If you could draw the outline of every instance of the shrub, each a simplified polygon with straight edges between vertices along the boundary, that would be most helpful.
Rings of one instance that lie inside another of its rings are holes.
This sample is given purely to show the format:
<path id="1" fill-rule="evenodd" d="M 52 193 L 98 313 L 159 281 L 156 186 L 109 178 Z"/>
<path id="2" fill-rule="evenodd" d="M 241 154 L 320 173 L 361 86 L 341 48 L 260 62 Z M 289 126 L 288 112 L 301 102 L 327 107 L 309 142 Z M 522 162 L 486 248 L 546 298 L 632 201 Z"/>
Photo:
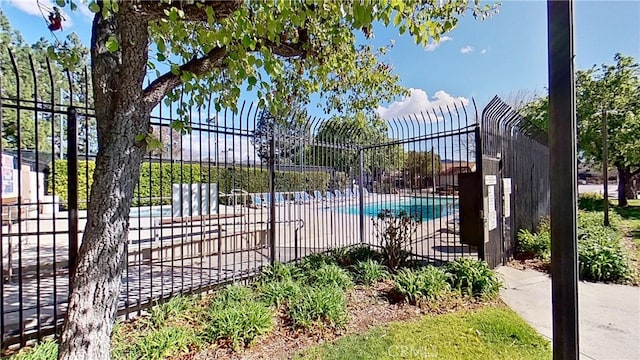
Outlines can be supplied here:
<path id="1" fill-rule="evenodd" d="M 616 233 L 604 227 L 599 228 L 595 227 L 590 230 L 592 231 L 582 233 L 578 242 L 579 270 L 581 279 L 596 281 L 610 281 L 619 282 L 627 280 L 631 277 L 631 268 L 625 252 Z"/>
<path id="2" fill-rule="evenodd" d="M 273 325 L 273 319 L 269 307 L 260 302 L 247 300 L 243 302 L 237 302 L 226 306 L 222 303 L 214 303 L 209 312 L 208 325 L 206 331 L 206 335 L 209 340 L 218 340 L 229 341 L 236 350 L 248 345 L 259 336 L 270 331 Z"/>
<path id="3" fill-rule="evenodd" d="M 309 274 L 308 280 L 311 285 L 318 287 L 335 287 L 343 290 L 353 286 L 353 282 L 348 272 L 344 269 L 334 264 L 330 264 L 328 265 L 324 265 Z"/>
<path id="4" fill-rule="evenodd" d="M 389 277 L 389 274 L 385 266 L 376 261 L 372 259 L 369 259 L 365 261 L 359 261 L 353 268 L 354 274 L 357 282 L 368 286 L 374 283 Z"/>
<path id="5" fill-rule="evenodd" d="M 365 245 L 360 245 L 353 247 L 349 250 L 349 259 L 351 263 L 350 265 L 356 264 L 362 261 L 374 260 L 379 262 L 383 260 L 380 253 L 369 246 Z"/>
<path id="6" fill-rule="evenodd" d="M 521 229 L 518 233 L 518 252 L 531 255 L 547 262 L 550 258 L 551 252 L 551 241 L 549 232 L 533 233 L 526 229 Z"/>
<path id="7" fill-rule="evenodd" d="M 293 280 L 300 276 L 298 268 L 293 264 L 284 264 L 276 261 L 273 265 L 263 268 L 262 272 L 260 276 L 260 281 L 264 281 L 268 282 L 273 281 L 280 282 L 278 281 Z"/>
<path id="8" fill-rule="evenodd" d="M 580 210 L 591 211 L 604 211 L 604 198 L 602 194 L 594 193 L 585 193 L 579 195 L 578 200 L 578 207 Z"/>
<path id="9" fill-rule="evenodd" d="M 604 227 L 604 212 L 584 211 L 578 211 L 578 228 L 588 231 L 590 229 L 596 227 Z M 621 216 L 615 212 L 611 211 L 609 214 L 610 225 L 610 229 L 617 230 L 622 220 Z"/>
<path id="10" fill-rule="evenodd" d="M 287 280 L 263 282 L 258 284 L 257 289 L 259 293 L 260 299 L 268 305 L 278 307 L 298 297 L 301 291 L 300 284 L 290 279 Z"/>
<path id="11" fill-rule="evenodd" d="M 252 289 L 246 286 L 238 284 L 232 284 L 225 287 L 225 288 L 217 292 L 216 296 L 212 299 L 212 306 L 231 306 L 235 304 L 255 300 L 256 295 Z"/>
<path id="12" fill-rule="evenodd" d="M 489 268 L 486 262 L 477 260 L 470 258 L 459 258 L 447 264 L 447 270 L 451 275 L 450 279 L 452 287 L 459 290 L 463 294 L 474 296 L 480 296 L 490 298 L 497 296 L 502 284 L 502 282 L 497 273 L 496 273 Z"/>
<path id="13" fill-rule="evenodd" d="M 136 336 L 134 341 L 122 339 L 112 350 L 112 354 L 113 358 L 122 359 L 152 359 L 157 360 L 166 358 L 176 354 L 183 353 L 189 351 L 189 347 L 200 342 L 195 332 L 192 328 L 186 327 L 170 326 L 172 327 L 163 327 L 146 332 L 140 336 Z"/>
<path id="14" fill-rule="evenodd" d="M 346 301 L 346 297 L 343 291 L 334 287 L 310 287 L 308 286 L 303 288 L 300 296 L 291 305 L 288 310 L 288 314 L 294 325 L 299 327 L 308 328 L 323 323 L 341 328 L 346 322 L 347 318 Z"/>
<path id="15" fill-rule="evenodd" d="M 206 164 L 172 163 L 155 163 L 145 162 L 141 164 L 139 181 L 140 185 L 134 188 L 133 206 L 171 204 L 172 184 L 207 183 L 216 183 L 221 192 L 229 193 L 233 189 L 243 189 L 251 193 L 261 193 L 269 191 L 269 173 L 267 169 L 245 167 L 233 168 L 211 167 Z M 280 191 L 291 191 L 327 189 L 330 179 L 330 174 L 320 171 L 299 172 L 291 171 L 277 171 L 276 176 L 276 185 Z M 68 200 L 67 189 L 67 160 L 56 160 L 53 164 L 49 184 L 49 191 L 54 191 L 64 202 Z M 79 208 L 86 209 L 88 194 L 88 187 L 92 184 L 95 161 L 78 161 Z M 224 203 L 225 199 L 221 197 L 220 202 Z"/>
<path id="16" fill-rule="evenodd" d="M 448 282 L 448 275 L 440 269 L 430 265 L 419 269 L 402 269 L 393 277 L 394 283 L 394 291 L 400 295 L 411 304 L 415 304 L 421 299 L 435 299 L 441 296 L 450 290 L 450 286 Z"/>
<path id="17" fill-rule="evenodd" d="M 376 231 L 376 235 L 381 247 L 381 255 L 384 263 L 390 270 L 395 272 L 398 268 L 404 264 L 410 255 L 411 247 L 410 247 L 412 235 L 416 232 L 418 221 L 405 212 L 401 212 L 397 215 L 392 214 L 389 210 L 384 210 L 379 213 L 378 218 L 373 220 L 374 227 Z"/>
<path id="18" fill-rule="evenodd" d="M 307 275 L 311 274 L 313 271 L 317 270 L 321 267 L 326 265 L 335 264 L 335 259 L 328 255 L 324 253 L 314 253 L 307 256 L 302 259 L 299 266 L 305 273 Z"/>
<path id="19" fill-rule="evenodd" d="M 148 325 L 157 328 L 162 326 L 170 319 L 178 317 L 191 307 L 195 298 L 193 297 L 177 296 L 162 304 L 157 305 L 151 308 L 149 312 L 149 316 L 146 318 Z"/>

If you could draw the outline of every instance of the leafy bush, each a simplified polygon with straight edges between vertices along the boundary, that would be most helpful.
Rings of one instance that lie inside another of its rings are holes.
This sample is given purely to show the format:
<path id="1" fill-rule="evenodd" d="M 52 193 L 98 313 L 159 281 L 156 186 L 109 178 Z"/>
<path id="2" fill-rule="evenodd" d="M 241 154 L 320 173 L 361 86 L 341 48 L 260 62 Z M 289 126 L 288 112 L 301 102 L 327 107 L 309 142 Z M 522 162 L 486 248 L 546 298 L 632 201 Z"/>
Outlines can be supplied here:
<path id="1" fill-rule="evenodd" d="M 602 194 L 594 193 L 585 193 L 579 195 L 578 200 L 578 207 L 580 210 L 591 211 L 604 211 L 604 198 Z"/>
<path id="2" fill-rule="evenodd" d="M 162 304 L 156 305 L 149 310 L 149 316 L 145 318 L 141 319 L 141 321 L 147 321 L 148 325 L 157 328 L 162 326 L 170 319 L 178 317 L 191 307 L 195 299 L 194 297 L 177 296 Z"/>
<path id="3" fill-rule="evenodd" d="M 299 268 L 297 268 L 295 264 L 284 264 L 276 261 L 273 265 L 263 268 L 259 279 L 261 282 L 280 281 L 293 280 L 299 276 Z"/>
<path id="4" fill-rule="evenodd" d="M 551 240 L 549 232 L 533 233 L 526 229 L 521 229 L 518 233 L 518 252 L 531 255 L 547 262 L 550 258 L 551 252 Z"/>
<path id="5" fill-rule="evenodd" d="M 189 352 L 189 347 L 200 342 L 195 332 L 192 328 L 186 327 L 171 326 L 154 329 L 132 339 L 123 339 L 117 343 L 112 350 L 112 357 L 118 359 L 148 359 L 159 360 L 180 353 Z"/>
<path id="6" fill-rule="evenodd" d="M 308 280 L 311 285 L 318 287 L 335 287 L 343 290 L 353 286 L 353 282 L 348 272 L 344 269 L 334 264 L 327 265 L 324 265 L 315 271 L 309 274 Z"/>
<path id="7" fill-rule="evenodd" d="M 258 283 L 257 288 L 260 299 L 268 305 L 278 307 L 298 297 L 301 292 L 300 284 L 290 279 L 286 280 L 278 281 L 269 281 Z"/>
<path id="8" fill-rule="evenodd" d="M 380 253 L 369 246 L 365 245 L 356 246 L 351 248 L 349 252 L 350 265 L 357 264 L 358 262 L 371 260 L 378 261 L 383 261 Z"/>
<path id="9" fill-rule="evenodd" d="M 604 212 L 584 211 L 578 211 L 578 228 L 587 231 L 593 228 L 604 227 Z M 617 230 L 622 220 L 621 216 L 615 212 L 611 211 L 609 214 L 610 225 L 610 229 Z"/>
<path id="10" fill-rule="evenodd" d="M 631 275 L 631 269 L 628 259 L 622 246 L 618 238 L 606 236 L 608 234 L 600 234 L 598 235 L 593 235 L 578 242 L 579 266 L 580 277 L 585 280 L 602 281 L 613 281 L 617 282 L 629 279 Z"/>
<path id="11" fill-rule="evenodd" d="M 270 309 L 268 306 L 260 302 L 247 300 L 248 301 L 238 302 L 225 306 L 222 302 L 218 303 L 213 303 L 209 311 L 208 325 L 206 331 L 208 340 L 224 340 L 229 341 L 236 350 L 248 345 L 259 336 L 266 333 L 272 329 L 273 325 L 273 320 Z"/>
<path id="12" fill-rule="evenodd" d="M 232 189 L 243 189 L 251 193 L 261 193 L 269 191 L 269 173 L 267 169 L 242 167 L 238 168 L 225 168 L 213 167 L 206 164 L 168 163 L 154 163 L 146 162 L 141 165 L 139 181 L 141 185 L 134 188 L 133 206 L 171 204 L 172 184 L 207 183 L 216 183 L 221 192 L 230 193 Z M 276 186 L 282 191 L 319 190 L 328 189 L 330 174 L 319 171 L 300 172 L 290 171 L 277 171 L 276 176 Z M 49 181 L 49 191 L 54 191 L 63 201 L 67 201 L 67 160 L 56 160 L 51 166 L 52 170 Z M 95 165 L 95 161 L 78 161 L 79 208 L 86 209 L 88 196 L 88 189 L 92 184 Z M 221 198 L 219 202 L 224 203 L 225 199 Z"/>
<path id="13" fill-rule="evenodd" d="M 394 291 L 404 297 L 409 303 L 413 304 L 417 303 L 420 299 L 435 299 L 441 296 L 451 289 L 448 280 L 448 275 L 440 269 L 430 265 L 427 266 L 419 269 L 402 269 L 393 277 L 394 283 Z"/>
<path id="14" fill-rule="evenodd" d="M 502 281 L 497 274 L 489 268 L 486 262 L 470 258 L 459 258 L 447 264 L 447 270 L 451 275 L 450 279 L 452 287 L 459 290 L 463 294 L 486 297 L 491 298 L 497 296 L 502 285 Z"/>
<path id="15" fill-rule="evenodd" d="M 256 295 L 252 289 L 246 286 L 238 284 L 227 285 L 224 289 L 218 291 L 216 295 L 212 301 L 212 306 L 218 306 L 216 305 L 227 306 L 231 306 L 237 303 L 240 303 L 255 300 Z"/>
<path id="16" fill-rule="evenodd" d="M 376 261 L 372 259 L 369 259 L 365 261 L 359 261 L 353 268 L 354 275 L 357 282 L 368 286 L 374 283 L 389 277 L 389 274 L 385 266 Z"/>
<path id="17" fill-rule="evenodd" d="M 307 256 L 302 259 L 299 266 L 303 271 L 307 275 L 308 275 L 322 267 L 326 265 L 334 264 L 336 263 L 334 258 L 324 253 L 314 253 Z"/>
<path id="18" fill-rule="evenodd" d="M 308 328 L 323 323 L 338 327 L 343 326 L 347 321 L 346 297 L 344 292 L 338 288 L 332 287 L 311 287 L 307 286 L 302 288 L 301 294 L 289 307 L 288 314 L 294 325 L 299 327 Z"/>
<path id="19" fill-rule="evenodd" d="M 373 224 L 376 231 L 376 235 L 381 247 L 381 255 L 384 263 L 390 270 L 395 272 L 398 268 L 404 264 L 410 255 L 411 249 L 411 237 L 416 232 L 418 221 L 407 213 L 403 211 L 396 215 L 392 214 L 389 210 L 384 210 L 379 213 L 378 218 L 373 220 Z"/>

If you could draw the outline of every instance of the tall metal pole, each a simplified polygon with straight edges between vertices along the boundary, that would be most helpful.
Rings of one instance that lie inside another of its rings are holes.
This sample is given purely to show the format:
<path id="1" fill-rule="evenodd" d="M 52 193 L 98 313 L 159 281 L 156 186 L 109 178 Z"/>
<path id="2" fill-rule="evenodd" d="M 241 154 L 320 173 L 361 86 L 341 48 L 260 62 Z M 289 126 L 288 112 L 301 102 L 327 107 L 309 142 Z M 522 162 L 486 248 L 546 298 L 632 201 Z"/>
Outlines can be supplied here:
<path id="1" fill-rule="evenodd" d="M 609 226 L 610 224 L 609 218 L 608 183 L 608 128 L 607 111 L 603 107 L 602 116 L 603 138 L 603 163 L 604 195 L 604 226 Z"/>
<path id="2" fill-rule="evenodd" d="M 577 182 L 575 92 L 573 54 L 573 0 L 547 0 L 548 18 L 548 60 L 549 82 L 549 109 L 550 125 L 549 130 L 550 150 L 551 235 L 552 241 L 551 250 L 553 341 L 553 359 L 579 359 L 578 304 L 577 229 L 576 219 L 577 211 Z"/>
<path id="3" fill-rule="evenodd" d="M 77 137 L 77 112 L 74 106 L 70 106 L 67 110 L 68 125 L 67 130 L 67 137 L 68 141 L 67 152 L 67 174 L 68 204 L 69 254 L 69 286 L 70 292 L 72 287 L 72 277 L 74 274 L 77 261 L 78 247 L 78 160 Z"/>

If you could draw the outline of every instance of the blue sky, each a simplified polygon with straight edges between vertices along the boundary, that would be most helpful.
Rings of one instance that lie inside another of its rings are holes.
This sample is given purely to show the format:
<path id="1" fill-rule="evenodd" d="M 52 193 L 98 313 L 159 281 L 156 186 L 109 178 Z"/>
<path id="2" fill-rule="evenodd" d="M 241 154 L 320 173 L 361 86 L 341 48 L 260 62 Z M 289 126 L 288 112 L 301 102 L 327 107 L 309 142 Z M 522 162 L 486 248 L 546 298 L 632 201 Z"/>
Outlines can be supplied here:
<path id="1" fill-rule="evenodd" d="M 506 95 L 519 91 L 540 94 L 544 94 L 547 83 L 547 53 L 546 2 L 541 0 L 533 1 L 504 0 L 498 14 L 484 21 L 478 21 L 469 15 L 461 19 L 457 28 L 444 36 L 440 44 L 426 49 L 415 45 L 409 36 L 400 36 L 394 28 L 375 27 L 374 44 L 381 45 L 393 40 L 396 44 L 387 57 L 401 77 L 403 86 L 414 89 L 412 98 L 399 100 L 387 114 L 401 115 L 405 111 L 431 106 L 431 102 L 446 103 L 454 98 L 475 98 L 479 104 L 484 104 L 494 95 Z M 616 51 L 640 59 L 640 1 L 605 1 L 577 0 L 575 4 L 575 39 L 576 69 L 586 68 L 596 64 L 611 63 Z M 21 31 L 29 43 L 41 37 L 51 38 L 35 0 L 0 0 L 0 6 L 8 16 L 13 26 Z M 76 13 L 67 16 L 69 21 L 65 24 L 65 32 L 75 31 L 88 45 L 90 33 L 91 13 L 82 4 Z M 40 3 L 52 5 L 52 0 L 41 0 Z M 386 108 L 391 104 L 380 104 Z M 437 92 L 440 100 L 434 98 Z"/>
<path id="2" fill-rule="evenodd" d="M 379 26 L 374 28 L 375 37 L 372 41 L 373 45 L 379 46 L 394 41 L 395 45 L 386 58 L 400 75 L 402 85 L 413 90 L 410 96 L 390 104 L 379 104 L 378 113 L 386 118 L 395 118 L 421 111 L 427 111 L 433 106 L 450 104 L 455 101 L 466 103 L 474 97 L 480 108 L 495 95 L 508 96 L 519 91 L 531 94 L 545 95 L 547 83 L 547 47 L 546 2 L 542 0 L 528 1 L 503 0 L 498 14 L 484 21 L 475 20 L 470 14 L 461 19 L 457 28 L 444 36 L 440 44 L 432 44 L 425 48 L 415 45 L 409 36 L 399 36 L 396 29 Z M 588 68 L 596 64 L 612 63 L 614 53 L 619 52 L 640 59 L 640 0 L 624 1 L 606 1 L 576 0 L 575 5 L 575 60 L 577 69 Z M 0 0 L 0 6 L 9 18 L 14 28 L 19 29 L 28 42 L 35 42 L 40 36 L 53 40 L 47 29 L 36 0 Z M 78 12 L 68 15 L 63 34 L 74 31 L 88 44 L 92 14 L 81 4 Z M 311 107 L 310 114 L 322 117 L 322 111 Z M 252 101 L 250 94 L 244 94 L 244 100 Z M 53 0 L 39 0 L 52 6 Z M 245 145 L 250 153 L 250 145 Z"/>

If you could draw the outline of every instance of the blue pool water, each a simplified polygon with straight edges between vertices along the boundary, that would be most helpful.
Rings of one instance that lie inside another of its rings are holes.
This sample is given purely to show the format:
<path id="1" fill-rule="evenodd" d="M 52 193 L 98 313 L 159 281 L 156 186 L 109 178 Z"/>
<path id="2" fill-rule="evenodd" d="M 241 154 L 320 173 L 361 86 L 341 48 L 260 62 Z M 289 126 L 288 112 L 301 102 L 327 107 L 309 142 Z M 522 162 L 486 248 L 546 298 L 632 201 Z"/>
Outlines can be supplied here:
<path id="1" fill-rule="evenodd" d="M 365 216 L 376 217 L 383 211 L 389 211 L 396 216 L 403 211 L 411 216 L 425 221 L 435 219 L 453 213 L 456 208 L 456 204 L 455 199 L 450 198 L 430 197 L 406 197 L 398 200 L 375 203 L 365 204 L 364 209 Z M 353 205 L 339 208 L 339 211 L 350 214 L 359 214 L 360 210 L 358 203 Z"/>

